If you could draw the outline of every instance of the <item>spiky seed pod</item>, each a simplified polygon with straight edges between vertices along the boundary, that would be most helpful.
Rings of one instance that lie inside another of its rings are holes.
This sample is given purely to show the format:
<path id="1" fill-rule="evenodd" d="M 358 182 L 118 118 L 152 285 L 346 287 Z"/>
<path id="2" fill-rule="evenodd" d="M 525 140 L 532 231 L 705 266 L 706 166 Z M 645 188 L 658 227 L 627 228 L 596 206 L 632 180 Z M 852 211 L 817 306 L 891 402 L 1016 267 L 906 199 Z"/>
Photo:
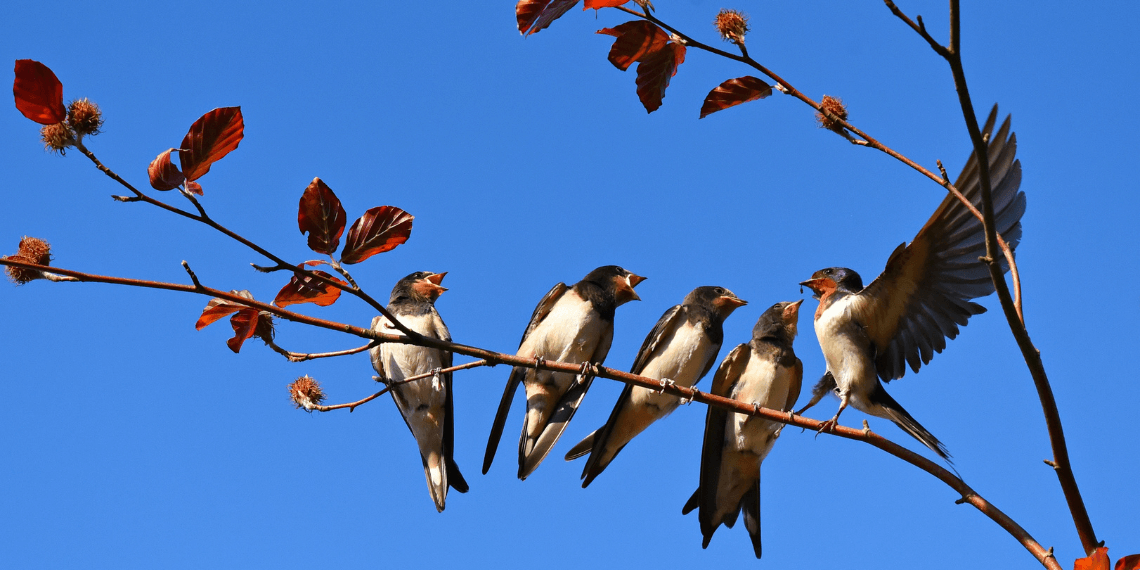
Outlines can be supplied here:
<path id="1" fill-rule="evenodd" d="M 68 113 L 68 121 L 77 136 L 79 137 L 99 134 L 103 123 L 103 118 L 98 105 L 85 98 L 70 102 Z"/>
<path id="2" fill-rule="evenodd" d="M 21 240 L 18 247 L 18 252 L 14 255 L 5 258 L 11 260 L 40 265 L 50 265 L 51 259 L 50 244 L 40 239 L 25 236 Z M 42 272 L 29 269 L 11 266 L 6 266 L 6 272 L 10 280 L 17 285 L 22 285 L 36 279 L 44 278 Z"/>
<path id="3" fill-rule="evenodd" d="M 739 44 L 743 44 L 745 36 L 749 30 L 748 21 L 748 17 L 744 14 L 736 10 L 726 9 L 722 9 L 715 18 L 714 24 L 723 40 Z"/>
<path id="4" fill-rule="evenodd" d="M 289 386 L 290 396 L 297 408 L 302 408 L 311 411 L 316 406 L 326 399 L 322 391 L 318 382 L 307 375 L 295 379 Z"/>
<path id="5" fill-rule="evenodd" d="M 821 107 L 825 110 L 841 120 L 846 121 L 848 114 L 847 110 L 841 99 L 827 95 L 824 96 L 821 102 Z M 816 118 L 821 127 L 842 134 L 844 130 L 843 126 L 838 122 L 829 117 L 823 113 L 817 111 Z"/>
<path id="6" fill-rule="evenodd" d="M 66 148 L 74 146 L 75 140 L 75 136 L 70 126 L 65 122 L 61 122 L 56 124 L 46 125 L 41 128 L 41 139 L 45 146 L 45 150 L 65 155 Z"/>

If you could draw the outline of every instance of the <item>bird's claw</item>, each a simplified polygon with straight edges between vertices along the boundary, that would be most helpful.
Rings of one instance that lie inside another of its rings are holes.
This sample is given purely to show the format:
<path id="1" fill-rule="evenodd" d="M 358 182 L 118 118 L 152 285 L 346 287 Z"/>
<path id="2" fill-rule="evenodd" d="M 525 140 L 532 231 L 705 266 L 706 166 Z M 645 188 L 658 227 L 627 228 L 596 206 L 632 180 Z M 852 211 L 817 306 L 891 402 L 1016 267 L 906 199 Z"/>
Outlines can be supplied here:
<path id="1" fill-rule="evenodd" d="M 675 387 L 676 385 L 673 380 L 668 378 L 660 379 L 661 385 L 658 391 L 659 394 L 664 394 L 666 387 Z"/>
<path id="2" fill-rule="evenodd" d="M 591 378 L 597 375 L 599 371 L 597 365 L 588 361 L 586 361 L 582 363 L 581 362 L 580 371 L 577 377 L 577 384 L 583 384 L 587 378 Z"/>
<path id="3" fill-rule="evenodd" d="M 822 423 L 817 432 L 816 437 L 821 433 L 825 432 L 829 432 L 833 431 L 837 424 L 837 417 L 832 418 Z"/>
<path id="4" fill-rule="evenodd" d="M 536 370 L 545 365 L 547 360 L 541 356 L 534 356 L 534 366 Z"/>
<path id="5" fill-rule="evenodd" d="M 441 367 L 436 367 L 430 371 L 432 380 L 432 384 L 433 390 L 439 391 L 442 388 L 440 380 L 440 376 L 442 369 Z"/>

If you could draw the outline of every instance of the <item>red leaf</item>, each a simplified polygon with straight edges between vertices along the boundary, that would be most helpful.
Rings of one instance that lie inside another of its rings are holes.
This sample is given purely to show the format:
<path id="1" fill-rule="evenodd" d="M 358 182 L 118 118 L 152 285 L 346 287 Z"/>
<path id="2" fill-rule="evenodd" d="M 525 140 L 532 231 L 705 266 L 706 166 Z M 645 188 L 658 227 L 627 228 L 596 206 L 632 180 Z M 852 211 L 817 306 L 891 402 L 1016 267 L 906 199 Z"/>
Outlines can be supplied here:
<path id="1" fill-rule="evenodd" d="M 353 224 L 348 233 L 340 262 L 347 264 L 359 263 L 376 254 L 388 251 L 407 241 L 411 231 L 414 217 L 401 209 L 393 206 L 381 206 L 369 210 Z"/>
<path id="2" fill-rule="evenodd" d="M 552 22 L 560 17 L 576 4 L 578 0 L 519 0 L 516 6 L 516 15 L 519 31 L 523 36 L 533 34 L 549 26 Z"/>
<path id="3" fill-rule="evenodd" d="M 152 188 L 161 191 L 169 191 L 177 188 L 186 180 L 177 167 L 173 165 L 170 159 L 170 154 L 176 149 L 170 149 L 158 155 L 148 166 L 148 172 Z"/>
<path id="4" fill-rule="evenodd" d="M 205 327 L 230 314 L 241 310 L 249 308 L 245 305 L 239 304 L 229 300 L 218 298 L 211 298 L 195 326 L 196 330 L 200 330 Z M 252 300 L 254 300 L 252 294 L 247 290 L 234 290 L 230 293 Z"/>
<path id="5" fill-rule="evenodd" d="M 238 311 L 230 320 L 230 322 L 235 334 L 231 339 L 227 340 L 227 345 L 233 352 L 238 353 L 245 341 L 253 336 L 257 328 L 260 311 L 252 308 L 248 308 Z"/>
<path id="6" fill-rule="evenodd" d="M 608 7 L 616 7 L 627 3 L 630 0 L 584 0 L 584 10 L 595 9 L 595 10 Z"/>
<path id="7" fill-rule="evenodd" d="M 300 277 L 295 273 L 290 281 L 280 290 L 273 302 L 276 306 L 283 307 L 295 304 L 312 302 L 320 306 L 328 306 L 336 302 L 340 295 L 342 290 L 330 284 L 308 277 Z M 324 271 L 312 271 L 317 275 L 344 285 L 348 284 Z M 298 268 L 302 268 L 307 264 L 299 264 Z"/>
<path id="8" fill-rule="evenodd" d="M 194 181 L 186 182 L 186 190 L 189 192 L 200 196 L 204 194 L 202 187 L 198 182 Z"/>
<path id="9" fill-rule="evenodd" d="M 756 77 L 748 76 L 739 77 L 724 82 L 710 92 L 703 103 L 700 113 L 700 118 L 721 110 L 744 103 L 770 96 L 773 91 L 772 87 Z"/>
<path id="10" fill-rule="evenodd" d="M 669 35 L 656 25 L 643 19 L 624 23 L 614 28 L 606 28 L 595 33 L 614 36 L 618 38 L 614 42 L 607 59 L 623 72 L 636 61 L 641 61 L 648 56 L 663 48 L 669 40 Z"/>
<path id="11" fill-rule="evenodd" d="M 309 233 L 308 246 L 315 252 L 331 255 L 337 250 L 346 222 L 346 213 L 339 200 L 330 188 L 318 178 L 314 178 L 303 193 L 299 203 L 298 224 L 302 234 Z"/>
<path id="12" fill-rule="evenodd" d="M 191 126 L 180 147 L 180 161 L 186 180 L 193 181 L 206 174 L 212 165 L 238 146 L 244 135 L 244 125 L 240 107 L 216 108 L 201 117 Z"/>
<path id="13" fill-rule="evenodd" d="M 1133 555 L 1126 556 L 1118 560 L 1113 570 L 1140 570 L 1140 554 L 1135 554 Z"/>
<path id="14" fill-rule="evenodd" d="M 13 88 L 16 108 L 27 118 L 44 125 L 56 124 L 65 120 L 68 115 L 63 104 L 62 84 L 51 70 L 40 62 L 28 59 L 15 60 L 15 77 Z"/>
<path id="15" fill-rule="evenodd" d="M 1085 558 L 1076 559 L 1074 563 L 1074 570 L 1111 570 L 1111 563 L 1107 553 L 1107 547 L 1100 547 L 1095 550 L 1093 554 Z"/>
<path id="16" fill-rule="evenodd" d="M 638 96 L 646 110 L 651 113 L 660 107 L 671 78 L 675 75 L 680 64 L 684 61 L 686 49 L 682 44 L 671 42 L 663 48 L 643 58 L 638 66 L 636 83 Z"/>

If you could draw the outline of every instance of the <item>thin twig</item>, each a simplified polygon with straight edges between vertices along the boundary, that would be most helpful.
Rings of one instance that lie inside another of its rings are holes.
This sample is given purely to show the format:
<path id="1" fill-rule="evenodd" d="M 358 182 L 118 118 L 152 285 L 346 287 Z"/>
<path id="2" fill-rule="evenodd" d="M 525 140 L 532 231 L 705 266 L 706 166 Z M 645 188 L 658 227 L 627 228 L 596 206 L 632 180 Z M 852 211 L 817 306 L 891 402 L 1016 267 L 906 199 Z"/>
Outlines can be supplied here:
<path id="1" fill-rule="evenodd" d="M 873 148 L 888 155 L 905 164 L 950 191 L 980 221 L 984 221 L 982 213 L 951 184 L 946 180 L 862 131 L 844 119 L 825 109 L 822 105 L 801 92 L 784 79 L 743 52 L 743 55 L 738 55 L 716 48 L 693 39 L 674 28 L 647 11 L 643 13 L 618 5 L 617 9 L 637 17 L 650 21 L 682 39 L 686 46 L 697 48 L 744 64 L 754 68 L 775 81 L 779 90 L 800 100 L 828 119 L 843 127 L 835 132 L 853 144 Z M 1020 285 L 1019 272 L 1011 250 L 1002 237 L 996 236 L 1006 256 L 1014 282 Z M 863 140 L 858 140 L 850 136 L 846 131 L 853 133 Z M 1018 307 L 1020 307 L 1020 288 L 1018 290 Z M 918 25 L 905 19 L 918 30 Z"/>
<path id="2" fill-rule="evenodd" d="M 184 259 L 181 264 L 190 277 L 196 288 L 202 288 L 202 286 L 196 275 Z"/>
<path id="3" fill-rule="evenodd" d="M 291 264 L 210 218 L 201 205 L 193 196 L 184 190 L 182 192 L 200 212 L 195 214 L 170 205 L 144 194 L 100 162 L 96 156 L 80 142 L 76 141 L 76 148 L 93 162 L 99 170 L 135 194 L 132 198 L 116 197 L 121 202 L 144 202 L 158 207 L 167 211 L 207 225 L 235 240 L 276 263 L 278 268 L 291 271 L 300 276 L 309 278 L 321 283 L 328 284 L 358 297 L 392 322 L 397 329 L 410 337 L 421 336 L 410 329 L 388 312 L 385 307 L 354 284 L 350 286 L 321 276 L 300 266 Z M 254 267 L 264 271 L 264 268 Z"/>
<path id="4" fill-rule="evenodd" d="M 958 0 L 951 0 L 949 16 L 949 45 L 945 53 L 939 52 L 950 65 L 963 114 L 978 161 L 980 172 L 983 215 L 989 271 L 1009 326 L 1030 371 L 1040 399 L 1054 456 L 1052 462 L 1086 555 L 1091 555 L 1099 545 L 1074 475 L 1072 471 L 1058 408 L 1039 352 L 1033 345 L 1024 322 L 1021 306 L 1020 279 L 1014 271 L 1013 279 L 1017 294 L 1015 299 L 1011 294 L 996 260 L 997 246 L 1000 237 L 996 234 L 989 174 L 987 143 L 979 129 L 961 58 L 960 9 Z M 884 0 L 894 13 L 907 21 L 901 13 L 889 0 Z"/>
<path id="5" fill-rule="evenodd" d="M 442 374 L 488 365 L 488 360 L 478 360 L 464 364 L 427 372 L 422 374 L 412 376 L 396 382 L 390 382 L 381 390 L 361 400 L 349 403 L 325 406 L 323 405 L 315 405 L 311 406 L 312 410 L 324 412 L 330 411 L 338 409 L 348 408 L 350 413 L 358 406 L 372 400 L 389 391 L 396 386 L 431 377 L 437 374 Z"/>
<path id="6" fill-rule="evenodd" d="M 301 362 L 314 359 L 334 357 L 356 354 L 362 352 L 379 345 L 379 342 L 373 342 L 356 348 L 330 352 L 318 353 L 301 353 L 289 351 L 282 348 L 272 341 L 266 341 L 266 345 L 276 352 L 283 355 L 292 362 Z"/>

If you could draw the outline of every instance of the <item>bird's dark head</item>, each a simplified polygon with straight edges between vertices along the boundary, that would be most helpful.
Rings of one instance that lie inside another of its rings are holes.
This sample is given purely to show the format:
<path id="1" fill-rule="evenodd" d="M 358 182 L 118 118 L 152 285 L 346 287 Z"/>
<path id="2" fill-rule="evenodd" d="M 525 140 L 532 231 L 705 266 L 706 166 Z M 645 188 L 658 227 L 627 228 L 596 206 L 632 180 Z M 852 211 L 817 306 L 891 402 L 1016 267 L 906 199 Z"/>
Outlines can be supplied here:
<path id="1" fill-rule="evenodd" d="M 802 299 L 795 302 L 784 302 L 776 303 L 765 311 L 758 320 L 753 330 L 753 339 L 757 340 L 766 338 L 781 341 L 790 345 L 798 333 L 799 308 L 803 301 Z"/>
<path id="2" fill-rule="evenodd" d="M 611 291 L 618 305 L 640 299 L 634 288 L 647 278 L 635 274 L 619 266 L 610 265 L 600 267 L 592 271 L 584 277 L 583 281 L 594 283 L 606 291 Z"/>
<path id="3" fill-rule="evenodd" d="M 708 308 L 714 312 L 722 319 L 726 318 L 737 308 L 746 305 L 747 301 L 742 300 L 731 291 L 725 288 L 716 286 L 702 286 L 696 288 L 687 295 L 683 301 L 683 305 L 696 305 Z"/>
<path id="4" fill-rule="evenodd" d="M 833 267 L 816 271 L 809 280 L 801 282 L 800 286 L 806 286 L 813 290 L 814 297 L 818 299 L 835 290 L 853 293 L 861 291 L 863 287 L 860 275 L 852 269 L 840 267 Z"/>
<path id="5" fill-rule="evenodd" d="M 390 298 L 391 304 L 402 298 L 412 301 L 424 301 L 432 303 L 444 292 L 448 290 L 440 285 L 447 272 L 439 273 L 421 271 L 410 274 L 399 281 L 393 289 Z"/>

